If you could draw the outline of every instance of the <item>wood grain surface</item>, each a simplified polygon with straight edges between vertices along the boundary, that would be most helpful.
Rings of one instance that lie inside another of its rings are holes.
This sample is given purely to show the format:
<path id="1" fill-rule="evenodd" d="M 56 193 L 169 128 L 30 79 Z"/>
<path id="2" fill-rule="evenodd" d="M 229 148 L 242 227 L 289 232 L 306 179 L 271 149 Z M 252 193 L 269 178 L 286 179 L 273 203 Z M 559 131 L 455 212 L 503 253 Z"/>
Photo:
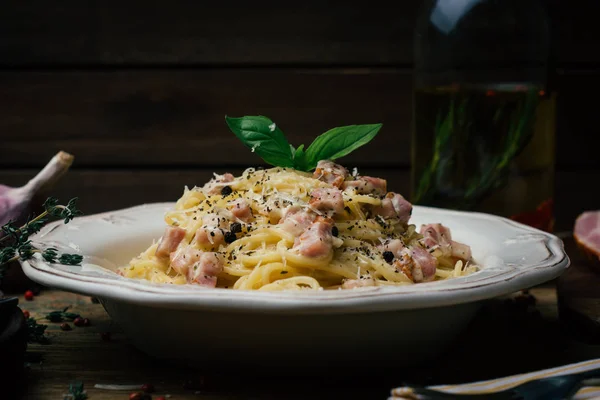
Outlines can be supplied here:
<path id="1" fill-rule="evenodd" d="M 137 0 L 127 2 L 107 1 L 94 5 L 69 0 L 52 7 L 39 0 L 24 2 L 9 0 L 0 15 L 0 51 L 3 55 L 0 66 L 31 66 L 74 65 L 87 66 L 110 65 L 273 65 L 409 65 L 413 60 L 412 37 L 413 29 L 421 1 L 355 3 L 307 1 L 291 7 L 285 3 L 271 2 L 248 3 L 237 1 L 207 4 L 183 0 L 150 3 Z M 557 61 L 561 66 L 600 60 L 595 48 L 600 29 L 595 18 L 599 10 L 598 3 L 592 0 L 581 0 L 574 5 L 556 0 L 545 1 L 549 7 L 555 39 Z"/>
<path id="2" fill-rule="evenodd" d="M 408 69 L 373 68 L 369 69 L 257 69 L 239 68 L 233 69 L 107 71 L 33 72 L 0 72 L 0 131 L 3 141 L 0 151 L 0 168 L 41 166 L 57 151 L 64 150 L 76 155 L 75 167 L 146 166 L 201 166 L 230 165 L 247 166 L 258 159 L 227 129 L 224 116 L 267 115 L 277 123 L 295 145 L 308 144 L 319 134 L 335 126 L 383 122 L 381 133 L 367 146 L 347 157 L 346 162 L 363 166 L 410 166 L 412 110 L 412 72 Z M 557 80 L 557 168 L 600 167 L 596 149 L 600 147 L 600 135 L 594 133 L 596 111 L 589 97 L 600 91 L 600 75 L 591 72 L 563 71 Z"/>

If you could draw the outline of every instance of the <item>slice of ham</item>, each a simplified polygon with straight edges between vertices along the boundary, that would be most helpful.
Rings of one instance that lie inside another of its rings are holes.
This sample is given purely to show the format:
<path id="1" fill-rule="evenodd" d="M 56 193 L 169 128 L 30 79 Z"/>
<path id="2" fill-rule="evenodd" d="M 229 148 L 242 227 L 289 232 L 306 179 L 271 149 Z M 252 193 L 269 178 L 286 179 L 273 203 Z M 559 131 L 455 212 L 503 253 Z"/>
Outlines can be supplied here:
<path id="1" fill-rule="evenodd" d="M 222 175 L 217 175 L 203 186 L 203 190 L 206 194 L 213 195 L 220 194 L 223 187 L 227 185 L 224 184 L 234 181 L 234 176 L 230 173 L 226 173 Z"/>
<path id="2" fill-rule="evenodd" d="M 398 270 L 403 272 L 410 280 L 416 283 L 432 281 L 435 277 L 435 273 L 437 269 L 437 259 L 431 255 L 428 251 L 418 246 L 414 246 L 413 248 L 406 248 L 402 250 L 399 258 L 394 261 L 393 266 Z"/>
<path id="3" fill-rule="evenodd" d="M 156 250 L 155 255 L 160 258 L 167 258 L 172 252 L 176 250 L 178 246 L 185 236 L 186 230 L 182 228 L 174 226 L 168 226 L 165 230 L 161 239 L 160 240 Z"/>
<path id="4" fill-rule="evenodd" d="M 346 168 L 329 160 L 320 160 L 317 164 L 313 177 L 320 180 L 330 184 L 339 188 L 342 186 L 346 178 L 349 174 Z"/>
<path id="5" fill-rule="evenodd" d="M 324 213 L 330 217 L 344 210 L 344 202 L 342 194 L 342 191 L 336 188 L 318 188 L 311 191 L 309 205 L 314 209 Z"/>
<path id="6" fill-rule="evenodd" d="M 283 216 L 279 222 L 280 226 L 285 230 L 295 236 L 299 236 L 309 227 L 316 218 L 316 214 L 303 208 L 299 206 L 289 206 L 286 210 Z"/>
<path id="7" fill-rule="evenodd" d="M 312 257 L 314 258 L 327 256 L 332 251 L 333 241 L 332 229 L 334 225 L 334 221 L 330 218 L 324 218 L 320 216 L 317 216 L 314 222 L 309 227 L 295 242 L 293 248 L 306 257 Z"/>
<path id="8" fill-rule="evenodd" d="M 405 199 L 402 195 L 393 192 L 389 192 L 381 202 L 381 204 L 372 208 L 372 212 L 376 215 L 379 215 L 385 218 L 397 218 L 402 224 L 407 224 L 412 213 L 412 204 Z"/>
<path id="9" fill-rule="evenodd" d="M 188 283 L 192 283 L 212 288 L 216 287 L 217 281 L 217 277 L 223 270 L 223 260 L 217 253 L 211 252 L 203 252 L 199 257 L 197 261 L 194 262 L 188 270 L 187 277 Z"/>
<path id="10" fill-rule="evenodd" d="M 577 218 L 574 225 L 574 239 L 579 247 L 593 263 L 593 265 L 597 267 L 600 262 L 600 210 L 582 212 Z"/>
<path id="11" fill-rule="evenodd" d="M 247 201 L 242 198 L 238 198 L 230 203 L 228 208 L 236 218 L 243 222 L 249 222 L 252 218 L 252 211 Z"/>
<path id="12" fill-rule="evenodd" d="M 353 180 L 348 180 L 343 183 L 343 189 L 353 188 L 358 194 L 362 194 L 378 196 L 382 196 L 386 195 L 387 191 L 387 181 L 384 179 L 374 177 L 366 176 L 361 176 Z"/>
<path id="13" fill-rule="evenodd" d="M 441 250 L 443 256 L 452 257 L 466 261 L 470 260 L 472 256 L 470 246 L 453 240 L 451 234 L 450 229 L 439 223 L 428 224 L 421 227 L 420 232 L 423 236 L 421 243 L 429 250 L 437 248 Z"/>

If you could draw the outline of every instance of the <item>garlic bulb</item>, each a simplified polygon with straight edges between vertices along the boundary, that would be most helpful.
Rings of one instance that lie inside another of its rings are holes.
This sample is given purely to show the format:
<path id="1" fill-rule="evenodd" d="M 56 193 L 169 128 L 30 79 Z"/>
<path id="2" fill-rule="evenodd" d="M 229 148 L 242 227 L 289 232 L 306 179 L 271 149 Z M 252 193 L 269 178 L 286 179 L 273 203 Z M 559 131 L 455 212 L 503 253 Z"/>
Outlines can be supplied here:
<path id="1" fill-rule="evenodd" d="M 73 161 L 74 157 L 66 152 L 60 151 L 49 162 L 37 175 L 24 185 L 20 187 L 11 187 L 4 185 L 0 185 L 0 226 L 5 224 L 11 220 L 21 223 L 26 218 L 29 211 L 31 202 L 36 194 L 45 192 L 51 189 L 68 170 Z"/>

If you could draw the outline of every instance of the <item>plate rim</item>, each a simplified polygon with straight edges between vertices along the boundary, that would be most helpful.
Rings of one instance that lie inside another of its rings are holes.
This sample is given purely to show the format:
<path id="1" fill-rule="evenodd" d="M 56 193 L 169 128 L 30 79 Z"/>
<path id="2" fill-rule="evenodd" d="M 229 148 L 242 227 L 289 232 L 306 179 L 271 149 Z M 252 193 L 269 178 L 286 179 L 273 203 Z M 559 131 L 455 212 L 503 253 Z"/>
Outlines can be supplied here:
<path id="1" fill-rule="evenodd" d="M 47 286 L 113 301 L 120 301 L 153 307 L 238 312 L 262 312 L 288 314 L 323 314 L 413 310 L 423 308 L 449 306 L 485 300 L 508 294 L 552 280 L 564 272 L 570 265 L 570 260 L 564 249 L 564 242 L 557 236 L 500 216 L 479 212 L 454 210 L 414 205 L 415 210 L 421 210 L 426 212 L 498 221 L 508 225 L 515 231 L 540 234 L 544 237 L 543 243 L 550 254 L 542 263 L 520 271 L 507 271 L 499 277 L 489 277 L 488 281 L 468 287 L 436 287 L 426 291 L 400 292 L 391 287 L 368 288 L 353 290 L 337 297 L 326 291 L 305 293 L 280 292 L 238 291 L 227 289 L 195 288 L 177 293 L 177 289 L 169 291 L 174 285 L 159 285 L 126 278 L 119 279 L 84 275 L 58 270 L 40 258 L 20 262 L 24 272 L 30 279 Z M 172 207 L 176 202 L 154 202 L 78 217 L 76 221 L 88 221 L 123 214 L 135 213 L 143 209 Z M 45 232 L 66 227 L 60 220 L 47 224 L 42 231 L 32 236 L 33 241 Z"/>

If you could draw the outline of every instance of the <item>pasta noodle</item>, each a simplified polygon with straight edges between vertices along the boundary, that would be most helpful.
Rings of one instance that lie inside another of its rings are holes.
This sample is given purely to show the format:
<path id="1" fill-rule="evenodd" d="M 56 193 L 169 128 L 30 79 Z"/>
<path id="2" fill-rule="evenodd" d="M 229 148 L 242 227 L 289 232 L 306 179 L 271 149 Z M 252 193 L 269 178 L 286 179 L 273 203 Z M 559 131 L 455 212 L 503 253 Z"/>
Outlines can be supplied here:
<path id="1" fill-rule="evenodd" d="M 386 183 L 383 179 L 350 175 L 345 168 L 330 161 L 321 161 L 314 174 L 287 168 L 247 169 L 237 178 L 229 174 L 217 175 L 202 187 L 186 188 L 174 207 L 165 214 L 166 229 L 164 235 L 119 271 L 124 277 L 149 280 L 156 283 L 189 284 L 245 290 L 277 291 L 286 290 L 319 290 L 384 285 L 406 285 L 461 276 L 478 270 L 471 260 L 470 247 L 453 241 L 447 228 L 437 223 L 419 230 L 408 221 L 412 207 L 402 196 L 387 192 Z"/>

